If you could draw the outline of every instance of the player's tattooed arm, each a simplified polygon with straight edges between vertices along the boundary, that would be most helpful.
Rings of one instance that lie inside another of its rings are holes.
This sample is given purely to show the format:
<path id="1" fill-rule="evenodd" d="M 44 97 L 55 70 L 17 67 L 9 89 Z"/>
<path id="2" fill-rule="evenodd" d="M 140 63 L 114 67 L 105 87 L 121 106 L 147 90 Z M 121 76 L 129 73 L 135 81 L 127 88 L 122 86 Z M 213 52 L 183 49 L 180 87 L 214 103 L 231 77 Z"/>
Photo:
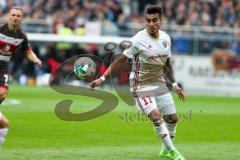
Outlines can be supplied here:
<path id="1" fill-rule="evenodd" d="M 164 70 L 165 73 L 168 79 L 171 81 L 173 88 L 178 95 L 179 99 L 184 101 L 185 100 L 185 96 L 183 91 L 178 85 L 175 79 L 171 63 L 170 62 L 170 58 L 168 58 L 165 65 Z"/>
<path id="2" fill-rule="evenodd" d="M 172 66 L 170 62 L 170 58 L 167 58 L 166 65 L 165 63 L 164 71 L 166 75 L 171 82 L 172 83 L 176 82 L 173 72 Z"/>

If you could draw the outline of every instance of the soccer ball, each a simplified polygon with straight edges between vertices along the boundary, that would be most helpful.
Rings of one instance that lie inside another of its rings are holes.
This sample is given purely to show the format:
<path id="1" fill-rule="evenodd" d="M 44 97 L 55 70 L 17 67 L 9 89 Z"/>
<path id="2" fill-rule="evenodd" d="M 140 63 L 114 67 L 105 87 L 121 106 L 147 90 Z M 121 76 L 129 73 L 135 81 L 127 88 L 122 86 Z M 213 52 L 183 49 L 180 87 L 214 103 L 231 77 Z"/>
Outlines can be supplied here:
<path id="1" fill-rule="evenodd" d="M 76 77 L 82 80 L 86 80 L 90 78 L 95 74 L 96 70 L 96 65 L 95 63 L 91 58 L 87 57 L 82 57 L 80 58 L 75 62 L 73 71 Z"/>

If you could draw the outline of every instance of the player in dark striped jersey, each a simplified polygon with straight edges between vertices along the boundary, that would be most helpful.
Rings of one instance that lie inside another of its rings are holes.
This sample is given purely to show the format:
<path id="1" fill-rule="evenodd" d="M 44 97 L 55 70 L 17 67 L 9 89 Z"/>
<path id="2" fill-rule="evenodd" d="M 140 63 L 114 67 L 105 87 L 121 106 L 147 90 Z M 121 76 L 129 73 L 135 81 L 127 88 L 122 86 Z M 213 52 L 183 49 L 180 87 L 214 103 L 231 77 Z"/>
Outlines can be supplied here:
<path id="1" fill-rule="evenodd" d="M 10 9 L 8 23 L 6 24 L 2 24 L 0 27 L 0 104 L 3 102 L 7 95 L 8 91 L 8 63 L 14 52 L 17 48 L 21 47 L 21 48 L 26 55 L 28 59 L 39 66 L 43 65 L 41 61 L 32 50 L 27 37 L 25 33 L 21 30 L 20 25 L 24 14 L 22 8 L 18 7 L 14 7 Z M 8 131 L 8 121 L 6 117 L 0 112 L 0 146 L 4 142 L 6 135 Z"/>

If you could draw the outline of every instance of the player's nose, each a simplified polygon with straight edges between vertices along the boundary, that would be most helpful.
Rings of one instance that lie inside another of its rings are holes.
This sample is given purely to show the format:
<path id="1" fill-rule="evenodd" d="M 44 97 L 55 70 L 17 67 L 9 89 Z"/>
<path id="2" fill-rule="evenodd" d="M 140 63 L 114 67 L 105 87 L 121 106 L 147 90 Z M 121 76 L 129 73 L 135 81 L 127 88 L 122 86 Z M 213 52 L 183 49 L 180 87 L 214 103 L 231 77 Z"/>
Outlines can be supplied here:
<path id="1" fill-rule="evenodd" d="M 155 25 L 157 23 L 152 20 L 150 23 L 151 25 Z"/>

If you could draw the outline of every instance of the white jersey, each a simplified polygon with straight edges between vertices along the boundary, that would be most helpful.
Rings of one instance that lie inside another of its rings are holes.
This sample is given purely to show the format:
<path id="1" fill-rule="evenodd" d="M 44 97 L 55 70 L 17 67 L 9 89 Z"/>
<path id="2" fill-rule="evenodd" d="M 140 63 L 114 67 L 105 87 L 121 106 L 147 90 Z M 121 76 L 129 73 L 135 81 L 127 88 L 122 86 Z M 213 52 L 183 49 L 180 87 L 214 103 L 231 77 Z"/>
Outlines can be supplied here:
<path id="1" fill-rule="evenodd" d="M 156 90 L 159 94 L 157 95 L 169 92 L 166 85 L 163 75 L 163 69 L 165 65 L 167 58 L 171 57 L 171 41 L 169 35 L 163 31 L 159 30 L 159 38 L 157 39 L 151 38 L 146 29 L 138 32 L 135 36 L 131 38 L 132 45 L 122 53 L 127 57 L 133 59 L 133 65 L 132 72 L 130 76 L 130 80 L 132 88 L 132 91 L 138 91 L 146 89 L 150 91 Z"/>

